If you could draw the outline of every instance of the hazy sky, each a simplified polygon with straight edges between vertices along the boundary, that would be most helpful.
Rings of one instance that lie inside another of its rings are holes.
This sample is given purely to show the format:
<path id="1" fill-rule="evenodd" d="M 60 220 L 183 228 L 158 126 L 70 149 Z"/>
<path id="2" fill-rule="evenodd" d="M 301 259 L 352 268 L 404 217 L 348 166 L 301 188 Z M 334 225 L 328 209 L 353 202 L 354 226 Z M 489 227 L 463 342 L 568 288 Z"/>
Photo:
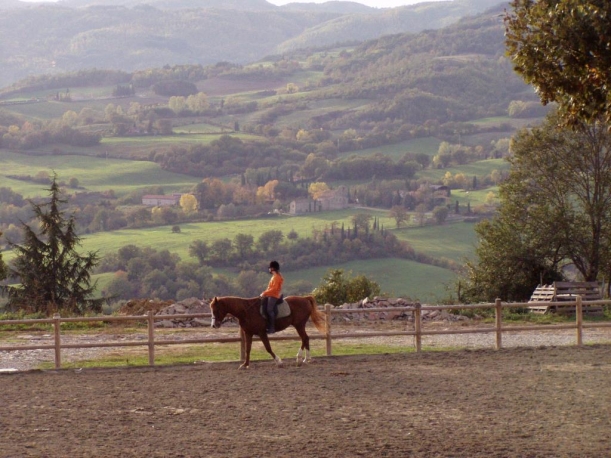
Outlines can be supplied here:
<path id="1" fill-rule="evenodd" d="M 405 5 L 409 5 L 417 3 L 422 3 L 426 1 L 443 1 L 441 0 L 349 0 L 373 7 L 383 8 L 394 7 Z M 276 5 L 284 5 L 288 3 L 293 3 L 297 2 L 302 3 L 324 3 L 329 0 L 266 0 L 269 2 Z M 58 1 L 56 0 L 21 0 L 24 1 Z"/>
<path id="2" fill-rule="evenodd" d="M 395 7 L 399 6 L 425 2 L 426 1 L 441 1 L 439 0 L 350 0 L 353 1 L 370 6 L 371 7 L 385 8 L 388 7 Z M 301 2 L 306 3 L 323 3 L 329 0 L 266 0 L 269 2 L 276 5 L 283 5 L 289 3 Z"/>

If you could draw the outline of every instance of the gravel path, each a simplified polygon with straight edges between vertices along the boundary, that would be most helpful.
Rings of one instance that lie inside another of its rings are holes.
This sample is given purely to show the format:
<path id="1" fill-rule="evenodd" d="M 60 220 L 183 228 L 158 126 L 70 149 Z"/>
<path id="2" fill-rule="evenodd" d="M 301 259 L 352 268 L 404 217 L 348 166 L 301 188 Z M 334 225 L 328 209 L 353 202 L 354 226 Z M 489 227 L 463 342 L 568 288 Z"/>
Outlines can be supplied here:
<path id="1" fill-rule="evenodd" d="M 576 345 L 576 330 L 557 330 L 552 329 L 544 331 L 503 332 L 502 342 L 503 348 L 522 347 L 535 347 L 571 346 Z M 423 336 L 422 341 L 423 349 L 454 349 L 467 348 L 471 349 L 484 348 L 492 349 L 495 345 L 495 333 L 437 335 Z M 0 351 L 0 371 L 16 370 L 21 371 L 35 369 L 42 363 L 54 362 L 54 350 L 23 350 L 21 351 Z M 118 334 L 94 334 L 62 335 L 62 344 L 120 341 L 146 341 L 147 335 L 143 333 L 126 335 Z M 11 340 L 0 338 L 0 346 L 31 345 L 53 345 L 53 336 L 48 334 L 16 333 L 10 336 Z M 101 348 L 62 349 L 62 362 L 70 362 L 94 359 L 108 353 L 117 351 L 117 347 Z M 222 332 L 201 328 L 187 332 L 173 333 L 169 331 L 163 335 L 164 339 L 174 338 L 178 340 L 208 338 L 223 336 L 237 336 L 237 328 L 227 328 Z M 383 336 L 365 339 L 354 339 L 350 338 L 334 340 L 332 345 L 338 345 L 342 342 L 384 344 L 402 346 L 414 346 L 414 338 L 410 336 Z M 583 336 L 583 344 L 611 344 L 611 328 L 584 329 Z M 332 334 L 340 334 L 346 332 L 369 332 L 375 329 L 360 324 L 358 328 L 333 325 Z M 439 330 L 466 329 L 465 323 L 450 323 L 438 322 L 423 329 Z M 374 326 L 376 331 L 390 329 L 393 323 Z M 296 335 L 292 329 L 282 333 L 288 335 Z M 411 329 L 409 325 L 402 324 L 402 329 Z M 395 324 L 392 330 L 398 330 Z M 314 329 L 310 334 L 316 334 Z"/>

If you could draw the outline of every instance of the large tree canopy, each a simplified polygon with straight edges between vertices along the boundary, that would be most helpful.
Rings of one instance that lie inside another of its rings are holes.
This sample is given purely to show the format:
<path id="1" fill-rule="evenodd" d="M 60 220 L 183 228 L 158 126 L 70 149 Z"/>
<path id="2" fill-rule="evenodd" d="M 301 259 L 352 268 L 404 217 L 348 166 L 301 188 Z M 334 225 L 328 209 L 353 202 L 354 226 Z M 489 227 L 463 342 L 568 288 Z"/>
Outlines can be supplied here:
<path id="1" fill-rule="evenodd" d="M 54 175 L 49 191 L 50 198 L 47 202 L 31 204 L 39 224 L 39 232 L 23 223 L 24 241 L 21 245 L 8 243 L 17 255 L 10 268 L 10 275 L 19 279 L 21 285 L 8 287 L 9 297 L 8 307 L 14 309 L 22 309 L 45 313 L 49 315 L 60 310 L 78 313 L 88 310 L 100 311 L 102 300 L 90 298 L 96 288 L 96 284 L 91 282 L 90 272 L 98 263 L 97 253 L 79 254 L 76 249 L 80 242 L 75 229 L 75 220 L 73 216 L 66 216 L 60 207 L 64 203 L 59 186 Z"/>
<path id="2" fill-rule="evenodd" d="M 511 5 L 513 11 L 505 15 L 507 53 L 512 58 L 515 70 L 529 83 L 535 87 L 543 104 L 557 102 L 566 122 L 574 126 L 578 119 L 591 122 L 601 117 L 611 124 L 611 34 L 611 2 L 605 0 L 512 0 Z"/>
<path id="3" fill-rule="evenodd" d="M 611 263 L 611 134 L 605 124 L 579 125 L 579 129 L 572 131 L 559 127 L 557 118 L 551 115 L 541 127 L 522 131 L 515 137 L 513 146 L 512 167 L 509 177 L 500 187 L 501 204 L 498 216 L 477 226 L 480 243 L 477 249 L 478 262 L 468 264 L 466 296 L 479 300 L 490 300 L 496 297 L 513 300 L 526 299 L 543 276 L 544 282 L 557 279 L 561 268 L 571 266 L 582 280 L 596 281 L 602 276 L 609 278 Z"/>

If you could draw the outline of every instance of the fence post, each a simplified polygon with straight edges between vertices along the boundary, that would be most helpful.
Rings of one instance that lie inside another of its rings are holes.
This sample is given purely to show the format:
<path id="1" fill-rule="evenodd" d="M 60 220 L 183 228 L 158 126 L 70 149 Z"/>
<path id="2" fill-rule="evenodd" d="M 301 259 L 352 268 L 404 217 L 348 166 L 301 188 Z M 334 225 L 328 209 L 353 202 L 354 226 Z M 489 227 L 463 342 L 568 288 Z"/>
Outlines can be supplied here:
<path id="1" fill-rule="evenodd" d="M 61 318 L 59 314 L 54 314 L 53 318 L 55 347 L 55 368 L 60 370 L 61 366 L 61 345 L 60 324 L 61 326 L 60 318 Z"/>
<path id="2" fill-rule="evenodd" d="M 576 299 L 576 316 L 577 342 L 577 346 L 583 346 L 583 311 L 582 296 L 578 295 Z"/>
<path id="3" fill-rule="evenodd" d="M 422 329 L 422 323 L 421 304 L 416 302 L 414 312 L 414 319 L 415 337 L 415 344 L 416 352 L 421 352 L 422 334 L 421 335 Z"/>
<path id="4" fill-rule="evenodd" d="M 155 361 L 155 356 L 154 333 L 154 313 L 151 309 L 148 312 L 148 343 L 149 365 L 154 367 Z"/>
<path id="5" fill-rule="evenodd" d="M 331 304 L 325 304 L 326 324 L 326 355 L 331 357 L 332 353 L 332 348 L 331 325 Z"/>
<path id="6" fill-rule="evenodd" d="M 495 316 L 496 338 L 496 350 L 500 350 L 502 347 L 502 302 L 500 298 L 495 299 Z"/>

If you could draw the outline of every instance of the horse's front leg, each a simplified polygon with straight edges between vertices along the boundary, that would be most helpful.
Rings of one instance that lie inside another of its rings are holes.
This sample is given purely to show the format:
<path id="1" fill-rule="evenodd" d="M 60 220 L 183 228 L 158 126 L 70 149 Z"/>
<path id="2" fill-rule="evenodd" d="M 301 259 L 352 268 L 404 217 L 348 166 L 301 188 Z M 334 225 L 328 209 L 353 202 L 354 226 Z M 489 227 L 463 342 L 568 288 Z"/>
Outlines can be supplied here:
<path id="1" fill-rule="evenodd" d="M 250 359 L 250 355 L 252 344 L 253 335 L 249 333 L 244 332 L 245 340 L 245 360 L 243 364 L 238 368 L 241 369 L 248 369 L 249 367 Z"/>
<path id="2" fill-rule="evenodd" d="M 268 353 L 270 354 L 276 363 L 278 367 L 282 367 L 283 365 L 281 358 L 276 355 L 272 350 L 269 340 L 268 336 L 266 333 L 262 333 L 260 337 L 263 344 Z"/>

